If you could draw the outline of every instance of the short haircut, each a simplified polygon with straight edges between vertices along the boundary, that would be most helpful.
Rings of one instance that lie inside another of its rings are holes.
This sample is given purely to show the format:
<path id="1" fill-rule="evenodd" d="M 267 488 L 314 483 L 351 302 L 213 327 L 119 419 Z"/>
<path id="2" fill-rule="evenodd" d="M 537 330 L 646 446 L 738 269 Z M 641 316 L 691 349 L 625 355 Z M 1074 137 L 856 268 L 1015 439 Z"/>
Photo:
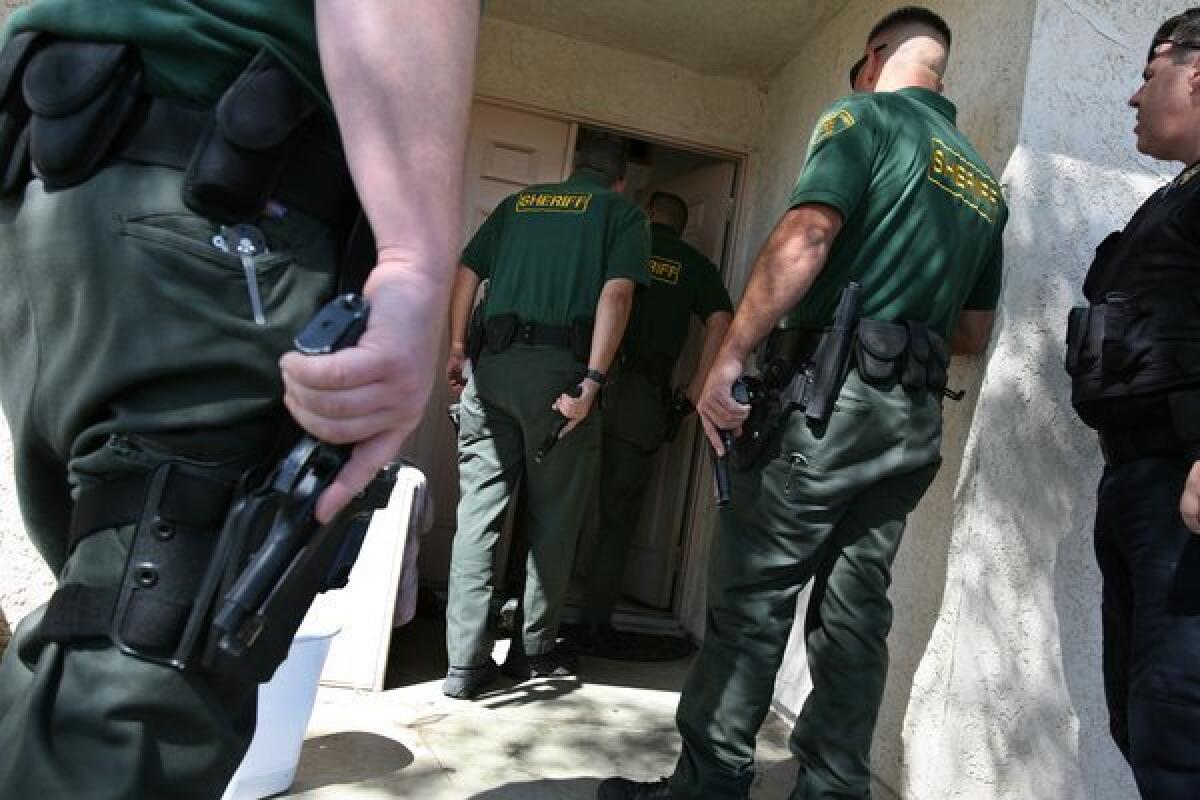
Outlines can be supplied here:
<path id="1" fill-rule="evenodd" d="M 930 28 L 938 33 L 945 41 L 947 48 L 952 44 L 952 35 L 949 27 L 942 17 L 930 10 L 919 6 L 904 6 L 884 16 L 872 29 L 866 40 L 870 41 L 880 34 L 895 27 L 908 24 L 920 24 Z"/>
<path id="2" fill-rule="evenodd" d="M 1173 59 L 1177 62 L 1181 62 L 1200 49 L 1200 8 L 1191 8 L 1166 20 L 1154 34 L 1148 55 L 1148 62 L 1153 59 L 1156 48 L 1161 44 L 1172 43 Z"/>
<path id="3" fill-rule="evenodd" d="M 657 191 L 652 194 L 648 202 L 647 207 L 655 212 L 655 221 L 665 224 L 673 228 L 678 234 L 682 234 L 686 227 L 688 219 L 688 207 L 683 198 L 676 194 L 667 192 Z"/>
<path id="4" fill-rule="evenodd" d="M 603 174 L 611 184 L 625 176 L 629 149 L 629 143 L 625 138 L 606 132 L 589 132 L 581 135 L 575 158 L 575 167 L 592 169 Z"/>

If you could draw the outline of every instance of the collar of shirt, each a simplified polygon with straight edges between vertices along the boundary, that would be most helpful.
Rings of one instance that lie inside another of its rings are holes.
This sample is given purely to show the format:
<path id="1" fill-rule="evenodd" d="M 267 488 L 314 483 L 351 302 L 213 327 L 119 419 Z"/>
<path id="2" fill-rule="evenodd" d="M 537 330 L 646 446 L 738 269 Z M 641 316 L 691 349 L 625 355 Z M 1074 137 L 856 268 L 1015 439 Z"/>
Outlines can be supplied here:
<path id="1" fill-rule="evenodd" d="M 921 87 L 909 87 L 897 90 L 897 93 L 926 105 L 946 117 L 952 124 L 956 124 L 956 108 L 952 102 L 940 93 Z"/>
<path id="2" fill-rule="evenodd" d="M 594 186 L 598 188 L 607 189 L 611 187 L 610 182 L 604 174 L 600 172 L 587 167 L 582 167 L 574 171 L 569 178 L 570 182 Z"/>

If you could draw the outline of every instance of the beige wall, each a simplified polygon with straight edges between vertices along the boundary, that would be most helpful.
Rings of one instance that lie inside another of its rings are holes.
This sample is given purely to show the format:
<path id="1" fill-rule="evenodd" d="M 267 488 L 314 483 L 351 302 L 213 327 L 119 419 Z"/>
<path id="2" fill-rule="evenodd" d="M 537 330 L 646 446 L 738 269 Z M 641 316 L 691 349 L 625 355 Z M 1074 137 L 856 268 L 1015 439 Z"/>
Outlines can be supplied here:
<path id="1" fill-rule="evenodd" d="M 586 122 L 593 121 L 680 141 L 744 152 L 756 138 L 762 106 L 762 94 L 747 82 L 704 76 L 663 61 L 487 18 L 482 27 L 476 75 L 476 93 L 482 97 L 519 103 Z"/>

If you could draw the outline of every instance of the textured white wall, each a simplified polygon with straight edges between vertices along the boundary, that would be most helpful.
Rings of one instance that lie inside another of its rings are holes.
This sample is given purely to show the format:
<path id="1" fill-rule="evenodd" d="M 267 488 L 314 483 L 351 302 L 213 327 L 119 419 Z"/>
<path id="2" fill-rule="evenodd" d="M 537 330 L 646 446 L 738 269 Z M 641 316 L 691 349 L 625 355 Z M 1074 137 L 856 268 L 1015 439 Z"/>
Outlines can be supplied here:
<path id="1" fill-rule="evenodd" d="M 1007 274 L 998 329 L 987 363 L 959 484 L 941 613 L 915 681 L 904 731 L 907 753 L 906 797 L 984 800 L 1126 800 L 1137 795 L 1122 758 L 1109 741 L 1100 673 L 1100 586 L 1089 534 L 1100 461 L 1092 435 L 1073 418 L 1062 366 L 1066 311 L 1082 298 L 1079 287 L 1095 246 L 1111 229 L 1122 227 L 1135 207 L 1172 169 L 1135 156 L 1132 113 L 1124 103 L 1138 84 L 1146 47 L 1156 24 L 1182 7 L 1162 0 L 1038 0 L 1018 148 L 1004 175 L 1013 212 L 1007 235 Z"/>

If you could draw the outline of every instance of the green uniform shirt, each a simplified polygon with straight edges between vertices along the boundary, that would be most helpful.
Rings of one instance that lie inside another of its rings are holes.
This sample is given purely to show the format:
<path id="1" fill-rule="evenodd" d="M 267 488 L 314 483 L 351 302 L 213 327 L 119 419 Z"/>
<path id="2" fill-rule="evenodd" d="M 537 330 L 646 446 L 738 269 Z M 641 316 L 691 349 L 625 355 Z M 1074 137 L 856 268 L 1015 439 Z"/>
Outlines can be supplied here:
<path id="1" fill-rule="evenodd" d="M 532 186 L 507 198 L 492 212 L 464 250 L 461 262 L 489 283 L 485 317 L 506 313 L 516 314 L 522 321 L 565 326 L 580 318 L 592 319 L 605 281 L 624 277 L 643 285 L 649 282 L 648 264 L 650 245 L 648 218 L 632 201 L 606 187 L 603 177 L 591 170 L 579 170 L 563 183 Z"/>
<path id="2" fill-rule="evenodd" d="M 650 285 L 637 291 L 623 342 L 623 350 L 630 355 L 661 357 L 673 360 L 678 357 L 686 341 L 690 314 L 703 320 L 716 311 L 732 311 L 732 304 L 715 265 L 699 252 L 682 240 L 670 226 L 654 223 L 652 230 L 650 269 Z"/>
<path id="3" fill-rule="evenodd" d="M 137 45 L 145 66 L 145 90 L 151 94 L 212 105 L 259 50 L 266 47 L 308 87 L 327 110 L 331 110 L 321 75 L 316 40 L 313 0 L 41 0 L 12 13 L 5 34 L 37 29 L 75 39 L 116 40 Z"/>
<path id="4" fill-rule="evenodd" d="M 1008 213 L 998 182 L 966 138 L 955 127 L 956 107 L 941 95 L 922 88 L 909 88 L 894 92 L 858 93 L 839 100 L 822 116 L 813 133 L 806 162 L 790 198 L 790 207 L 816 202 L 839 210 L 844 223 L 831 249 L 825 267 L 805 297 L 786 318 L 785 325 L 820 326 L 830 324 L 841 290 L 852 279 L 863 284 L 862 317 L 893 321 L 918 319 L 948 338 L 962 309 L 991 310 L 996 306 L 1001 286 L 1002 234 Z"/>

